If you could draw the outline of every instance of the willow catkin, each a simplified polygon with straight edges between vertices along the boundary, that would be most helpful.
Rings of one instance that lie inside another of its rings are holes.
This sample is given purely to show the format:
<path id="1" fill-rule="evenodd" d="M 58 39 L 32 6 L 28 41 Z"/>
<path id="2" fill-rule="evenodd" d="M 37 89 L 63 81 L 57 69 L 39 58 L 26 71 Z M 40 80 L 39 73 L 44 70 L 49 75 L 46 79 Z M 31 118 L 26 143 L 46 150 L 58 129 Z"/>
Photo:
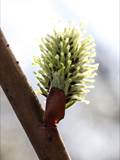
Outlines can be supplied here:
<path id="1" fill-rule="evenodd" d="M 86 34 L 79 29 L 74 27 L 69 27 L 64 29 L 65 30 L 61 32 L 53 31 L 53 34 L 49 35 L 41 39 L 40 49 L 41 53 L 42 54 L 38 57 L 34 57 L 34 64 L 39 66 L 39 70 L 35 72 L 35 75 L 38 81 L 38 86 L 40 90 L 41 94 L 47 97 L 51 88 L 57 88 L 63 90 L 66 98 L 66 103 L 65 107 L 67 108 L 71 106 L 77 101 L 85 102 L 85 103 L 89 102 L 86 99 L 86 94 L 90 91 L 88 90 L 94 86 L 90 85 L 94 82 L 94 78 L 96 75 L 96 71 L 99 65 L 95 63 L 95 58 L 96 54 L 95 47 L 95 43 L 94 39 L 90 36 Z"/>

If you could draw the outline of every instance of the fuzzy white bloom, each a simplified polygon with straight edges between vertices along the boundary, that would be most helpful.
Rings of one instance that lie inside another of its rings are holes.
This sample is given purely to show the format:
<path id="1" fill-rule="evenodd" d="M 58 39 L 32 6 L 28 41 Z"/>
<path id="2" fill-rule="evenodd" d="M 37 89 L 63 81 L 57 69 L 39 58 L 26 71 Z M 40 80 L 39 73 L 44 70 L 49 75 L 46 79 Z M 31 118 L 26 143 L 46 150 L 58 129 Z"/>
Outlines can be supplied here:
<path id="1" fill-rule="evenodd" d="M 34 64 L 39 66 L 39 70 L 35 73 L 36 77 L 38 80 L 38 85 L 42 95 L 46 96 L 50 93 L 49 92 L 52 87 L 58 88 L 64 91 L 66 98 L 66 108 L 70 107 L 72 105 L 77 101 L 79 101 L 84 102 L 88 104 L 89 102 L 85 99 L 86 97 L 87 92 L 88 94 L 90 88 L 93 88 L 93 85 L 90 84 L 94 82 L 94 79 L 93 79 L 96 75 L 96 71 L 98 68 L 98 64 L 95 64 L 95 59 L 94 59 L 96 55 L 95 48 L 95 42 L 92 36 L 88 35 L 85 31 L 78 26 L 75 27 L 71 24 L 67 24 L 67 28 L 59 25 L 59 28 L 55 29 L 54 30 L 52 34 L 48 34 L 48 35 L 41 39 L 40 48 L 41 52 L 41 56 L 39 57 L 34 58 Z"/>

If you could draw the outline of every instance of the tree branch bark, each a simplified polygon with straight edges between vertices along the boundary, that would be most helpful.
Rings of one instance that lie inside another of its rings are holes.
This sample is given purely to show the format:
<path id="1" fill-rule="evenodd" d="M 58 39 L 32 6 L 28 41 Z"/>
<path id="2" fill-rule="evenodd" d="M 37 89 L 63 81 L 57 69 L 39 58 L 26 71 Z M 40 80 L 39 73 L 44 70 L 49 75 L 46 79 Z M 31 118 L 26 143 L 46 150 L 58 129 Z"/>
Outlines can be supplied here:
<path id="1" fill-rule="evenodd" d="M 19 65 L 19 63 L 15 58 L 1 30 L 0 31 L 0 85 L 1 85 L 13 108 L 16 114 L 32 144 L 40 160 L 70 160 L 70 158 L 67 153 L 62 141 L 61 141 L 57 128 L 53 127 L 45 127 L 43 124 L 42 119 L 44 111 L 42 109 L 33 91 L 29 85 L 26 78 L 21 69 Z"/>

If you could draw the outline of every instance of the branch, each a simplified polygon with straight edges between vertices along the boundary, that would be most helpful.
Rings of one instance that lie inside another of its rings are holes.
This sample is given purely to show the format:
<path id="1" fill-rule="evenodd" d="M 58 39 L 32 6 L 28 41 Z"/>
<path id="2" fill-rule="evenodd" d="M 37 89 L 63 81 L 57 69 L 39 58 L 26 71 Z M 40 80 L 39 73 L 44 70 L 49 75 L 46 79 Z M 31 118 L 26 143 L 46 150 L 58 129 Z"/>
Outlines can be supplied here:
<path id="1" fill-rule="evenodd" d="M 40 160 L 70 160 L 70 159 L 60 138 L 57 128 L 53 127 L 46 127 L 44 126 L 42 121 L 43 113 L 44 113 L 33 91 L 29 85 L 26 78 L 21 69 L 19 65 L 19 63 L 15 58 L 10 49 L 8 43 L 7 43 L 1 30 L 0 31 L 0 85 L 1 85 L 13 108 L 17 116 L 23 127 L 31 142 Z"/>

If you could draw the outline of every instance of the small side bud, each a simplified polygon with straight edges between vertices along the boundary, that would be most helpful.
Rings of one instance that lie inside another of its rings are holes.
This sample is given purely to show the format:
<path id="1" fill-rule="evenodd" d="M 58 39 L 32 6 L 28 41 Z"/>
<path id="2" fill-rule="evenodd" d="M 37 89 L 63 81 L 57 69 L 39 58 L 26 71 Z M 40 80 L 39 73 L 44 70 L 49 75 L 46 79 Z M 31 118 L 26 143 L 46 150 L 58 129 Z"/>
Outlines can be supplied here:
<path id="1" fill-rule="evenodd" d="M 60 120 L 64 118 L 65 112 L 65 96 L 64 91 L 60 90 L 62 89 L 54 88 L 55 87 L 51 88 L 50 92 L 47 98 L 46 105 L 46 109 L 44 115 L 43 120 L 46 126 L 53 126 L 57 124 Z"/>

